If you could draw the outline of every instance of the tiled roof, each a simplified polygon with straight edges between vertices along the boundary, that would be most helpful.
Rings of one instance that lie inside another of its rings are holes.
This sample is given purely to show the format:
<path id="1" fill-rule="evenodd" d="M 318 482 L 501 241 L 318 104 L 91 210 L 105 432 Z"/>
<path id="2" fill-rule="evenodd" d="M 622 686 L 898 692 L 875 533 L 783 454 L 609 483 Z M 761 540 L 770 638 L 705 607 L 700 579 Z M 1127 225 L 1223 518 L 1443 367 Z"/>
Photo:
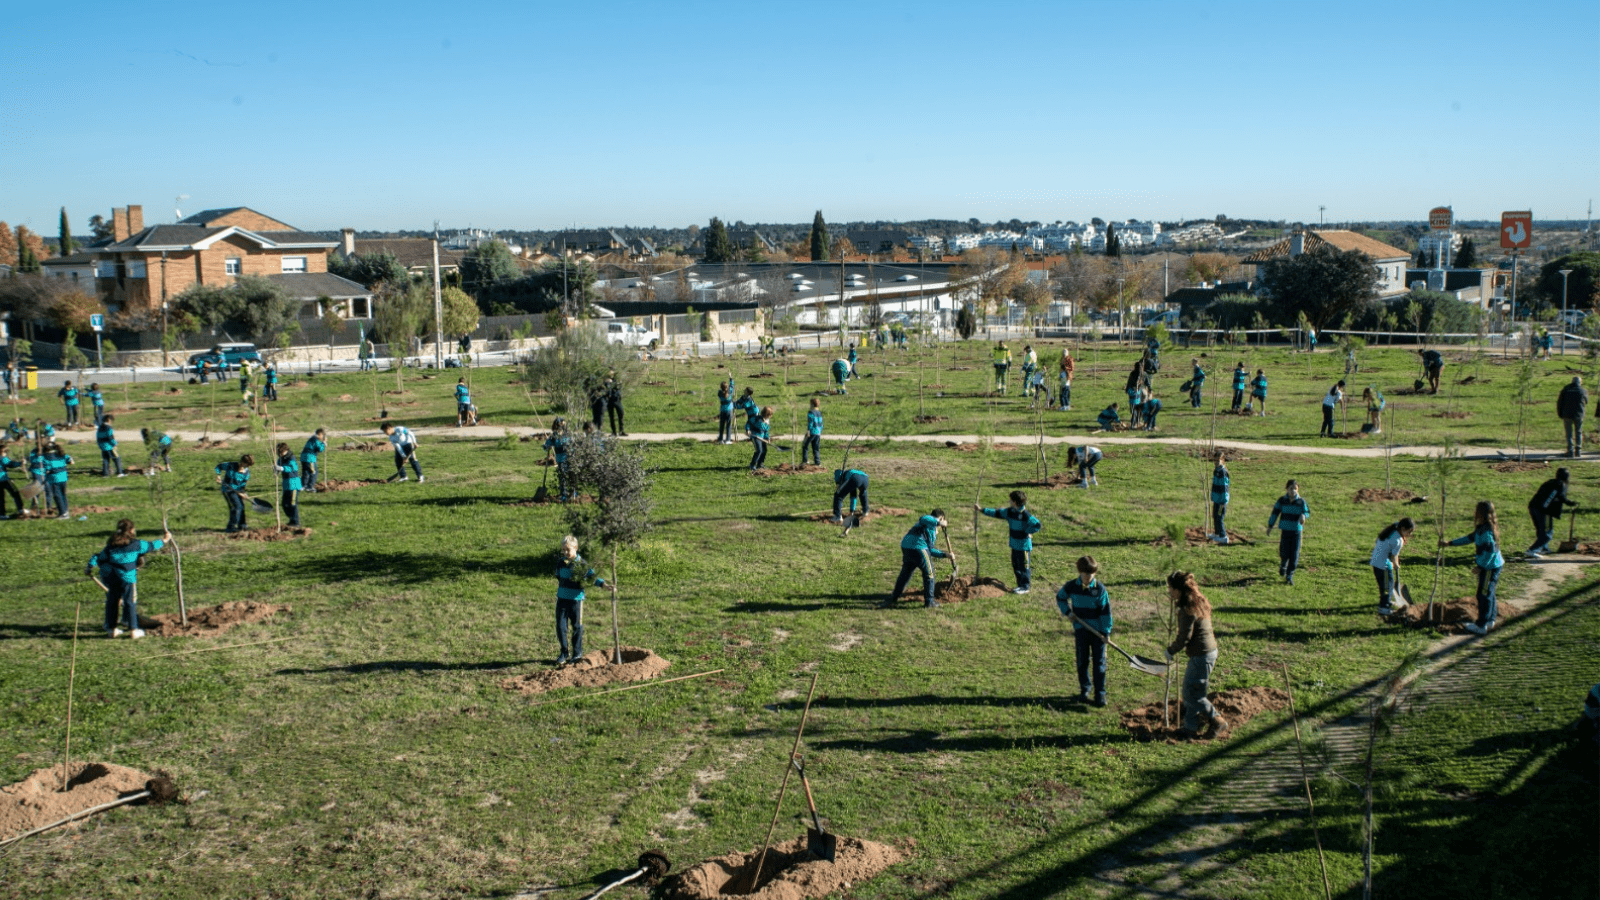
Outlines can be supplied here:
<path id="1" fill-rule="evenodd" d="M 354 252 L 364 256 L 388 252 L 395 256 L 399 263 L 406 268 L 431 268 L 433 261 L 432 240 L 425 238 L 373 238 L 354 240 Z M 441 245 L 439 251 L 439 261 L 441 268 L 458 268 L 464 255 L 462 251 L 447 249 Z"/>
<path id="2" fill-rule="evenodd" d="M 1375 260 L 1410 258 L 1409 252 L 1392 246 L 1358 233 L 1346 230 L 1305 231 L 1305 248 L 1309 250 L 1323 244 L 1341 251 L 1358 251 Z M 1244 258 L 1243 263 L 1257 264 L 1289 256 L 1293 240 L 1292 235 L 1277 242 Z"/>
<path id="3" fill-rule="evenodd" d="M 180 220 L 178 224 L 195 225 L 203 226 L 210 222 L 235 212 L 247 209 L 247 207 L 237 206 L 233 207 L 204 210 L 187 216 Z"/>
<path id="4" fill-rule="evenodd" d="M 180 247 L 187 248 L 230 229 L 233 226 L 211 227 L 181 224 L 151 226 L 125 240 L 109 244 L 99 249 L 104 252 L 125 252 L 148 248 Z M 312 245 L 333 248 L 338 242 L 320 234 L 296 231 L 245 232 L 255 234 L 265 240 L 278 245 Z"/>
<path id="5" fill-rule="evenodd" d="M 307 300 L 325 296 L 335 299 L 343 299 L 373 296 L 372 291 L 357 283 L 331 273 L 283 273 L 265 275 L 267 279 L 284 287 L 292 298 Z"/>

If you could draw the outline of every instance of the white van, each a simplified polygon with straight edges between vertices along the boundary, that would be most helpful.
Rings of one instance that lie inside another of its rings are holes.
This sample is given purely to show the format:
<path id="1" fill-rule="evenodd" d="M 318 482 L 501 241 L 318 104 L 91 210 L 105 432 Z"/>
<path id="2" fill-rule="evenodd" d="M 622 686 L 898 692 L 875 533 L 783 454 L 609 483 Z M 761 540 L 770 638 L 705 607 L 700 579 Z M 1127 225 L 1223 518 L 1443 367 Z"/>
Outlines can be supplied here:
<path id="1" fill-rule="evenodd" d="M 617 345 L 647 348 L 653 350 L 658 348 L 660 341 L 658 332 L 637 326 L 625 321 L 604 320 L 604 336 L 607 341 Z"/>

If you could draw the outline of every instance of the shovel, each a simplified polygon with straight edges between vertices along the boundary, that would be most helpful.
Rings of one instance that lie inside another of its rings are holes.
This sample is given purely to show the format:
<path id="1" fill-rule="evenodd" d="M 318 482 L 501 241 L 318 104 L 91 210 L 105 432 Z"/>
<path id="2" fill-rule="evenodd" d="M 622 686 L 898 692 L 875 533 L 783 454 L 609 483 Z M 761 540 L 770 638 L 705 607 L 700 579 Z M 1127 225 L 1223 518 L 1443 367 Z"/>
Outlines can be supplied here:
<path id="1" fill-rule="evenodd" d="M 1090 633 L 1126 658 L 1133 669 L 1156 676 L 1162 677 L 1166 675 L 1168 668 L 1166 663 L 1128 653 L 1109 638 L 1085 623 L 1073 613 L 1069 611 L 1068 616 L 1073 622 L 1083 625 Z"/>
<path id="2" fill-rule="evenodd" d="M 1578 543 L 1574 540 L 1576 512 L 1575 509 L 1569 516 L 1569 535 L 1567 540 L 1561 542 L 1558 546 L 1558 551 L 1564 553 L 1575 552 L 1578 548 Z"/>
<path id="3" fill-rule="evenodd" d="M 660 851 L 647 851 L 638 857 L 636 870 L 629 874 L 604 886 L 581 899 L 583 900 L 594 900 L 616 887 L 642 877 L 645 885 L 655 885 L 670 869 L 671 863 Z"/>
<path id="4" fill-rule="evenodd" d="M 837 840 L 836 836 L 826 831 L 819 816 L 806 772 L 801 758 L 791 757 L 791 764 L 799 776 L 805 793 L 812 822 L 807 831 L 807 850 L 824 861 L 832 862 L 836 859 Z"/>
<path id="5" fill-rule="evenodd" d="M 548 478 L 550 466 L 544 466 L 544 478 L 540 488 L 537 489 L 534 495 L 534 502 L 539 503 L 544 503 L 549 501 Z"/>

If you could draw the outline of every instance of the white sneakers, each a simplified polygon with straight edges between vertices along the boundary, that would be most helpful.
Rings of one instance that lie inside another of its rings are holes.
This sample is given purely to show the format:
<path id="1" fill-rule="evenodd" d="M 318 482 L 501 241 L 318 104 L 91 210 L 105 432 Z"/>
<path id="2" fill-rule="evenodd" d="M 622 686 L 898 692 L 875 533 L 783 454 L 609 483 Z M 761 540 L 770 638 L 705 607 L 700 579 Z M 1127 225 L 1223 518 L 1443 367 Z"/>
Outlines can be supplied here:
<path id="1" fill-rule="evenodd" d="M 425 476 L 419 476 L 418 479 L 418 483 L 420 484 L 425 483 Z"/>
<path id="2" fill-rule="evenodd" d="M 139 639 L 145 637 L 145 632 L 141 629 L 136 628 L 131 631 L 130 636 L 131 639 Z"/>
<path id="3" fill-rule="evenodd" d="M 127 635 L 132 639 L 139 639 L 145 637 L 146 633 L 143 629 L 133 628 L 130 632 L 119 626 L 109 630 L 108 635 L 112 638 L 118 638 Z"/>

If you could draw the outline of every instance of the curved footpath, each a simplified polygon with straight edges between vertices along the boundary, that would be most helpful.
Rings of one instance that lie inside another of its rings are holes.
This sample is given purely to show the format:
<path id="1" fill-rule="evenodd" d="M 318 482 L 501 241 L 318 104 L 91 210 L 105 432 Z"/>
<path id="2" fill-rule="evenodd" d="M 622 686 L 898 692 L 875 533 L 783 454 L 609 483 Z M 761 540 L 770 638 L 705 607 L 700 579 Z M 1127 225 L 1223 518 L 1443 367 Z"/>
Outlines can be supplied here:
<path id="1" fill-rule="evenodd" d="M 1352 458 L 1382 458 L 1386 452 L 1383 446 L 1327 447 L 1218 439 L 1215 445 L 1224 449 L 1264 453 L 1295 453 Z M 1129 446 L 1152 445 L 1188 448 L 1209 443 L 1205 440 L 1182 437 L 1152 437 L 1117 434 L 1045 435 L 1045 445 L 1070 445 Z M 507 432 L 519 436 L 547 433 L 548 429 L 530 426 L 494 426 L 463 427 L 411 427 L 413 433 L 425 437 L 451 437 L 489 440 L 502 438 Z M 918 434 L 893 436 L 890 440 L 917 443 L 976 443 L 979 436 L 971 434 Z M 690 440 L 712 443 L 712 433 L 630 433 L 628 440 L 655 442 Z M 1516 459 L 1516 448 L 1462 447 L 1458 445 L 1462 459 Z M 1390 448 L 1395 456 L 1436 457 L 1442 451 L 1438 445 L 1399 445 Z M 1531 461 L 1551 461 L 1567 459 L 1564 452 L 1551 450 L 1527 450 L 1525 458 Z M 1038 442 L 1038 435 L 994 435 L 995 443 L 1026 445 Z M 336 431 L 332 433 L 366 440 L 386 440 L 377 428 L 354 431 Z M 58 433 L 58 440 L 74 443 L 92 443 L 93 431 L 67 433 Z M 175 430 L 167 432 L 176 440 L 197 441 L 206 435 L 203 431 Z M 282 441 L 302 440 L 310 436 L 309 432 L 282 431 L 277 435 Z M 239 437 L 226 431 L 212 433 L 212 439 L 229 440 Z M 837 442 L 838 435 L 824 439 Z M 404 419 L 396 419 L 396 424 L 404 424 Z"/>

